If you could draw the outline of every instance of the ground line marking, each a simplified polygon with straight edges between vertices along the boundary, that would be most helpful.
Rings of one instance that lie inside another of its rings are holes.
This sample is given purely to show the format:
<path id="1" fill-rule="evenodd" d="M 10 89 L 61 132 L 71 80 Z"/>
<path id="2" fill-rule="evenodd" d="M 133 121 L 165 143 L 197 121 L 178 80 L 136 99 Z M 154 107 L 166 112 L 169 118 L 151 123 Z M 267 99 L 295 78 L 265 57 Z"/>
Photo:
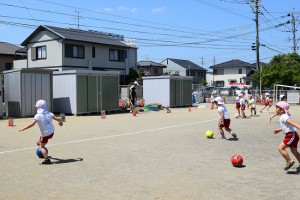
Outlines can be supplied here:
<path id="1" fill-rule="evenodd" d="M 56 146 L 60 145 L 77 143 L 89 141 L 94 140 L 108 139 L 109 138 L 119 137 L 131 135 L 140 134 L 144 133 L 153 132 L 161 130 L 174 128 L 186 126 L 198 124 L 217 120 L 219 119 L 211 119 L 213 120 L 208 120 L 197 122 L 190 123 L 178 125 L 168 126 L 165 127 L 148 130 L 133 132 L 125 133 L 114 135 L 100 137 L 84 139 L 80 140 L 73 141 L 60 143 L 46 145 L 49 146 Z M 4 151 L 0 152 L 0 154 L 11 153 L 15 152 L 28 150 L 30 149 L 34 149 L 37 147 L 26 147 L 28 148 L 14 149 L 16 150 Z"/>

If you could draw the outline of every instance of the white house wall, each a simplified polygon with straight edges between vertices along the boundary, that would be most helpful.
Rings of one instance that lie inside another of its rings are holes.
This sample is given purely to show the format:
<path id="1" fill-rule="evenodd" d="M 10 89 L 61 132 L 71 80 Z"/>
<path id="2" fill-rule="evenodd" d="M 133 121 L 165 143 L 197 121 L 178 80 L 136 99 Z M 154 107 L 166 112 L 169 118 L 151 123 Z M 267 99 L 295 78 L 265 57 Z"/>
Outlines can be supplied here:
<path id="1" fill-rule="evenodd" d="M 164 68 L 163 71 L 164 73 L 175 74 L 179 74 L 181 76 L 186 76 L 186 69 L 180 66 L 172 61 L 168 59 L 164 60 L 161 64 L 163 64 L 167 66 L 167 68 Z"/>
<path id="2" fill-rule="evenodd" d="M 143 98 L 145 99 L 145 103 L 147 104 L 154 103 L 160 103 L 165 106 L 169 106 L 170 102 L 170 79 L 144 79 L 143 82 Z"/>
<path id="3" fill-rule="evenodd" d="M 229 84 L 231 79 L 236 79 L 236 82 L 239 83 L 240 83 L 240 79 L 243 83 L 242 77 L 245 77 L 246 75 L 246 68 L 227 68 L 229 69 L 224 69 L 224 75 L 212 75 L 212 78 L 214 82 L 219 81 L 224 81 L 224 87 L 228 87 L 230 86 Z M 239 69 L 242 69 L 242 74 L 238 74 Z"/>
<path id="4" fill-rule="evenodd" d="M 54 35 L 50 32 L 46 31 L 41 31 L 30 41 L 39 41 L 37 42 L 28 44 L 28 67 L 31 68 L 40 68 L 47 67 L 52 66 L 50 67 L 57 66 L 61 66 L 62 64 L 62 55 L 61 51 L 62 47 L 61 41 L 53 40 L 58 37 Z M 40 46 L 46 46 L 46 59 L 32 60 L 31 57 L 32 51 L 32 47 L 38 47 Z"/>

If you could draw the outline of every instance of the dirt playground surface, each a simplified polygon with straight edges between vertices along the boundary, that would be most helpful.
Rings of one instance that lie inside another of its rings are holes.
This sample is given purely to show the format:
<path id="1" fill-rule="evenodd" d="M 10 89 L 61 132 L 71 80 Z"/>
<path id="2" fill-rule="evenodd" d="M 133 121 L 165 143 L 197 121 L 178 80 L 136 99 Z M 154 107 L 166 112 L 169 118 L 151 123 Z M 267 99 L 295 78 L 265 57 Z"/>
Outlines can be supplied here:
<path id="1" fill-rule="evenodd" d="M 107 115 L 105 120 L 98 116 L 66 116 L 66 122 L 60 128 L 54 120 L 56 133 L 47 146 L 53 165 L 40 165 L 41 160 L 36 155 L 36 144 L 39 134 L 39 130 L 37 125 L 19 134 L 18 129 L 29 123 L 31 118 L 14 119 L 14 126 L 9 128 L 7 120 L 0 120 L 0 157 L 1 167 L 0 200 L 7 200 L 53 200 L 98 200 L 179 200 L 220 199 L 225 200 L 240 199 L 259 200 L 270 199 L 274 200 L 281 199 L 300 199 L 300 180 L 298 162 L 288 171 L 284 171 L 285 161 L 279 153 L 277 147 L 284 137 L 283 133 L 273 134 L 273 130 L 279 127 L 278 116 L 271 122 L 267 119 L 275 113 L 275 107 L 256 116 L 250 117 L 250 111 L 246 110 L 247 119 L 238 119 L 234 118 L 235 111 L 233 103 L 227 105 L 231 118 L 231 127 L 238 135 L 238 140 L 232 140 L 228 132 L 226 141 L 220 140 L 217 127 L 218 121 L 217 111 L 209 109 L 210 105 L 202 104 L 198 107 L 192 107 L 190 112 L 187 108 L 173 108 L 169 114 L 165 110 L 159 111 L 139 112 L 136 117 L 129 113 Z M 232 155 L 237 153 L 243 156 L 244 162 L 241 168 L 233 167 L 230 160 Z M 290 111 L 295 122 L 300 123 L 300 106 L 291 106 Z M 215 139 L 207 139 L 204 134 L 209 129 L 213 130 Z"/>

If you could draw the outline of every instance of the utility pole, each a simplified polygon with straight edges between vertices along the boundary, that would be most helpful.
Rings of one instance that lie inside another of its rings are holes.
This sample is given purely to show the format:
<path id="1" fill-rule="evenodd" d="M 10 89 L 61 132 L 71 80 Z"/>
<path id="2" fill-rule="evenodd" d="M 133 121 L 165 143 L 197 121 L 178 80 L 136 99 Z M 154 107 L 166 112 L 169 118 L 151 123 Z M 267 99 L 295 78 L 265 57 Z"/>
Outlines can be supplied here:
<path id="1" fill-rule="evenodd" d="M 75 11 L 77 14 L 77 28 L 80 29 L 80 18 L 79 11 Z"/>
<path id="2" fill-rule="evenodd" d="M 291 22 L 292 26 L 293 42 L 293 48 L 292 48 L 294 53 L 297 53 L 297 45 L 296 30 L 297 32 L 296 27 L 296 21 L 295 16 L 292 12 L 291 16 L 292 18 Z"/>
<path id="3" fill-rule="evenodd" d="M 256 46 L 255 44 L 256 48 L 256 69 L 259 70 L 260 84 L 259 92 L 261 95 L 261 90 L 262 74 L 262 70 L 260 65 L 259 52 L 259 45 L 260 47 L 259 40 L 259 23 L 258 19 L 259 13 L 259 0 L 255 0 L 255 14 L 256 30 Z"/>

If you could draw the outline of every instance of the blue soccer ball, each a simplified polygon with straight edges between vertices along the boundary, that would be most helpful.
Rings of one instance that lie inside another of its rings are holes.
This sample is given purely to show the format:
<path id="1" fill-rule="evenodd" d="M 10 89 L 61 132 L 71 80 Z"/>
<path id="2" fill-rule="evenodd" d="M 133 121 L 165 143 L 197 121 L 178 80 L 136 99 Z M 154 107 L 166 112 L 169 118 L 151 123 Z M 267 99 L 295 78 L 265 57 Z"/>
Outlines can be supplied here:
<path id="1" fill-rule="evenodd" d="M 44 158 L 44 157 L 40 149 L 40 147 L 38 147 L 37 146 L 36 153 L 39 158 Z M 48 153 L 48 150 L 49 149 L 45 148 L 47 153 Z"/>

